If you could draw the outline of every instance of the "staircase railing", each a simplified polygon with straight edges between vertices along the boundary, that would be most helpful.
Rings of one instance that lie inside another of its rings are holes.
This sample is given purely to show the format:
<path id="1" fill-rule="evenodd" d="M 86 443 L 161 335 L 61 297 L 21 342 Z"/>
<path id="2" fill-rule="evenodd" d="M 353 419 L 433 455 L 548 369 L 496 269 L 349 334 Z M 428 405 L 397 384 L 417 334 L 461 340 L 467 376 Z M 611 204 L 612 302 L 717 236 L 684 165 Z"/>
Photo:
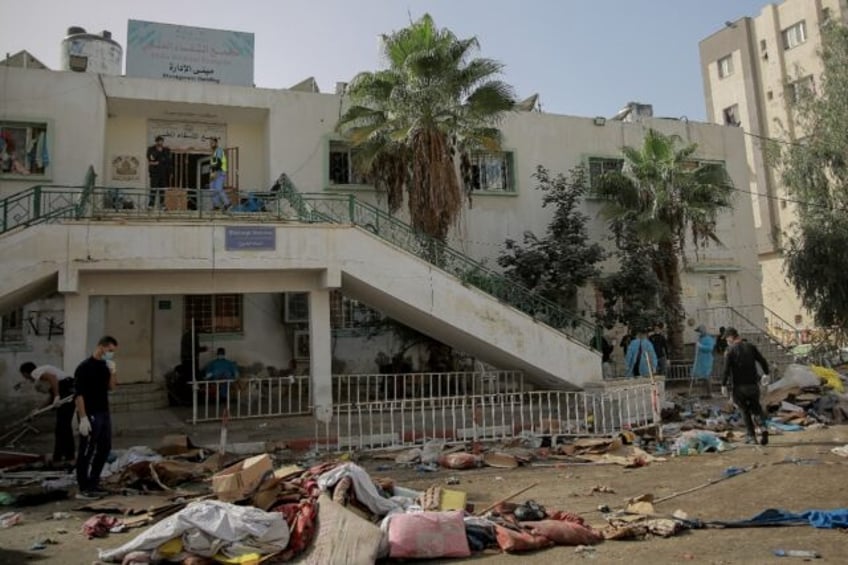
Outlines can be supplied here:
<path id="1" fill-rule="evenodd" d="M 60 219 L 78 219 L 85 215 L 85 211 L 96 176 L 91 166 L 88 171 L 83 185 L 79 186 L 55 185 L 38 185 L 12 195 L 0 201 L 0 235 L 16 229 Z"/>
<path id="2" fill-rule="evenodd" d="M 797 344 L 794 333 L 776 333 L 771 330 L 771 318 L 768 314 L 772 312 L 761 304 L 754 305 L 724 306 L 705 308 L 699 310 L 699 319 L 716 328 L 722 326 L 735 328 L 741 333 L 753 333 L 762 334 L 785 349 L 790 348 Z M 764 312 L 768 322 L 764 324 L 757 323 L 752 320 L 761 317 Z"/>
<path id="3" fill-rule="evenodd" d="M 600 333 L 600 327 L 502 275 L 440 241 L 419 232 L 407 224 L 383 210 L 361 201 L 354 196 L 300 193 L 291 186 L 283 186 L 282 193 L 301 220 L 310 222 L 349 223 L 364 228 L 382 239 L 403 249 L 458 277 L 465 284 L 477 288 L 588 346 L 594 337 Z"/>
<path id="4" fill-rule="evenodd" d="M 804 342 L 802 339 L 801 332 L 797 327 L 763 304 L 758 304 L 741 308 L 754 308 L 761 309 L 765 316 L 764 329 L 772 339 L 787 348 L 793 347 Z"/>

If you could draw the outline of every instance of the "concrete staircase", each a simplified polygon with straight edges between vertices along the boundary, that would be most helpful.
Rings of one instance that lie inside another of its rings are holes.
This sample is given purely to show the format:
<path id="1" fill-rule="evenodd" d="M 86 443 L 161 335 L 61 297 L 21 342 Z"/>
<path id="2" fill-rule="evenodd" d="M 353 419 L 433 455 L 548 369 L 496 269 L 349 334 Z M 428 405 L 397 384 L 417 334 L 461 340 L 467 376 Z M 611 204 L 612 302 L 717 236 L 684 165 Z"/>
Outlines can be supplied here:
<path id="1" fill-rule="evenodd" d="M 717 331 L 721 327 L 734 327 L 739 331 L 740 336 L 756 346 L 769 363 L 772 369 L 771 373 L 773 377 L 781 372 L 784 367 L 794 362 L 794 358 L 790 351 L 790 344 L 784 343 L 783 336 L 774 334 L 768 330 L 765 322 L 767 313 L 772 321 L 775 315 L 769 311 L 762 305 L 747 305 L 749 306 L 733 307 L 728 306 L 703 309 L 699 311 L 699 320 Z"/>
<path id="2" fill-rule="evenodd" d="M 143 383 L 136 384 L 119 385 L 115 391 L 110 394 L 110 408 L 113 413 L 137 412 L 162 409 L 168 407 L 168 400 L 167 393 L 163 385 L 158 383 Z"/>

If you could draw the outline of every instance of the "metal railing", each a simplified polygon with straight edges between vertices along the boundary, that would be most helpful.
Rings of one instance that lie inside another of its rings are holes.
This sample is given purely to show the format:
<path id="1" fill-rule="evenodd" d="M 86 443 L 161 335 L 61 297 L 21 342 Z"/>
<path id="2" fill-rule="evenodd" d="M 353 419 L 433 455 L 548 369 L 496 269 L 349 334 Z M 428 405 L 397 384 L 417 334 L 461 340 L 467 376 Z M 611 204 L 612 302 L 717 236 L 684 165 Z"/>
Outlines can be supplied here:
<path id="1" fill-rule="evenodd" d="M 96 176 L 91 166 L 86 175 L 83 185 L 77 186 L 51 185 L 38 185 L 0 200 L 0 234 L 24 227 L 61 219 L 72 219 L 79 218 L 83 213 L 86 201 L 86 196 L 93 186 Z"/>
<path id="2" fill-rule="evenodd" d="M 787 321 L 775 312 L 763 304 L 757 304 L 753 305 L 745 305 L 736 307 L 738 311 L 752 319 L 751 311 L 755 312 L 758 311 L 765 316 L 764 330 L 775 342 L 786 348 L 790 348 L 804 342 L 802 333 L 805 333 L 795 325 Z"/>
<path id="3" fill-rule="evenodd" d="M 358 374 L 333 376 L 333 403 L 341 405 L 355 405 L 365 402 L 376 402 L 380 403 L 411 399 L 422 401 L 437 399 L 505 393 L 520 393 L 526 391 L 523 373 L 516 371 L 487 371 L 481 372 L 410 373 L 398 374 Z"/>
<path id="4" fill-rule="evenodd" d="M 292 187 L 285 187 L 281 192 L 302 221 L 314 222 L 348 223 L 364 228 L 379 237 L 459 278 L 463 283 L 479 289 L 586 345 L 601 331 L 598 325 L 567 310 L 475 260 L 441 242 L 418 231 L 385 211 L 356 199 L 353 195 L 345 196 L 321 194 L 301 194 Z"/>
<path id="5" fill-rule="evenodd" d="M 220 420 L 226 416 L 230 419 L 243 419 L 301 415 L 307 415 L 312 413 L 309 377 L 305 376 L 289 377 L 270 377 L 229 380 L 201 380 L 192 382 L 193 396 L 192 423 Z"/>
<path id="6" fill-rule="evenodd" d="M 587 346 L 593 337 L 600 334 L 599 326 L 547 299 L 443 243 L 420 232 L 379 208 L 360 201 L 352 195 L 300 194 L 289 181 L 277 183 L 280 188 L 274 191 L 230 194 L 233 205 L 225 212 L 214 210 L 211 190 L 161 189 L 162 199 L 151 189 L 130 189 L 94 186 L 95 175 L 91 167 L 84 187 L 35 187 L 0 201 L 3 224 L 0 234 L 18 227 L 61 218 L 146 218 L 205 217 L 223 215 L 247 221 L 275 221 L 290 219 L 316 223 L 347 223 L 358 226 L 455 276 L 465 284 L 479 289 Z"/>
<path id="7" fill-rule="evenodd" d="M 448 445 L 472 441 L 507 441 L 522 437 L 547 436 L 557 437 L 580 436 L 610 436 L 626 429 L 639 429 L 656 426 L 660 421 L 656 385 L 645 383 L 603 392 L 539 391 L 426 399 L 404 399 L 386 402 L 364 402 L 334 405 L 331 424 L 316 423 L 316 444 L 330 450 L 360 450 L 419 445 L 431 439 L 441 439 Z"/>

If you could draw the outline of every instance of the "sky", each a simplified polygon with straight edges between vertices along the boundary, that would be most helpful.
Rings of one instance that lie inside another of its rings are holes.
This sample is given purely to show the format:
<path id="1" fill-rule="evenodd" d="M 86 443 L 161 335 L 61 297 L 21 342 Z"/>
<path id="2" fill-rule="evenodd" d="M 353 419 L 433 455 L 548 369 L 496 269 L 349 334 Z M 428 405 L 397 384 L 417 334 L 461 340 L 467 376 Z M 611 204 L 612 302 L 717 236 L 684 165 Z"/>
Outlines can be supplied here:
<path id="1" fill-rule="evenodd" d="M 78 25 L 93 33 L 110 30 L 115 40 L 126 47 L 127 20 L 133 19 L 255 33 L 255 82 L 258 87 L 285 88 L 313 75 L 323 92 L 333 92 L 337 81 L 349 81 L 357 72 L 381 67 L 379 35 L 398 29 L 428 12 L 440 27 L 448 27 L 459 37 L 477 36 L 481 55 L 504 63 L 504 79 L 514 87 L 520 99 L 538 92 L 543 111 L 578 116 L 612 116 L 630 100 L 653 104 L 655 116 L 706 119 L 698 49 L 698 42 L 723 27 L 725 21 L 758 14 L 766 0 L 261 0 L 145 0 L 141 1 L 111 0 L 0 0 L 0 56 L 26 49 L 50 68 L 59 69 L 60 45 L 68 27 Z"/>

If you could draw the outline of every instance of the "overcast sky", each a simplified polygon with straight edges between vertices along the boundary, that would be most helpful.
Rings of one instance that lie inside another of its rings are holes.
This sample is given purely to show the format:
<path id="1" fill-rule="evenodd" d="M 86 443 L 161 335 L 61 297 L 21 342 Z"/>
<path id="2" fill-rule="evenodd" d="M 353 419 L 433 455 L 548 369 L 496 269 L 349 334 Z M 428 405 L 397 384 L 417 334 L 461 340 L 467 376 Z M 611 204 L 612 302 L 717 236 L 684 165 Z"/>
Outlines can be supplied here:
<path id="1" fill-rule="evenodd" d="M 754 0 L 234 0 L 185 1 L 137 0 L 0 0 L 0 56 L 26 49 L 51 68 L 58 69 L 60 45 L 68 26 L 77 25 L 95 33 L 109 29 L 120 44 L 126 46 L 127 20 L 132 19 L 251 32 L 255 34 L 255 83 L 260 87 L 285 88 L 313 75 L 323 92 L 332 92 L 336 81 L 347 81 L 359 71 L 379 67 L 379 35 L 403 27 L 411 20 L 429 11 L 439 26 L 448 26 L 460 37 L 478 36 L 482 54 L 505 63 L 505 77 L 522 98 L 538 92 L 544 111 L 581 116 L 612 115 L 630 100 L 653 103 L 656 115 L 704 120 L 705 112 L 697 42 L 723 27 L 725 21 L 758 14 L 765 2 Z"/>

